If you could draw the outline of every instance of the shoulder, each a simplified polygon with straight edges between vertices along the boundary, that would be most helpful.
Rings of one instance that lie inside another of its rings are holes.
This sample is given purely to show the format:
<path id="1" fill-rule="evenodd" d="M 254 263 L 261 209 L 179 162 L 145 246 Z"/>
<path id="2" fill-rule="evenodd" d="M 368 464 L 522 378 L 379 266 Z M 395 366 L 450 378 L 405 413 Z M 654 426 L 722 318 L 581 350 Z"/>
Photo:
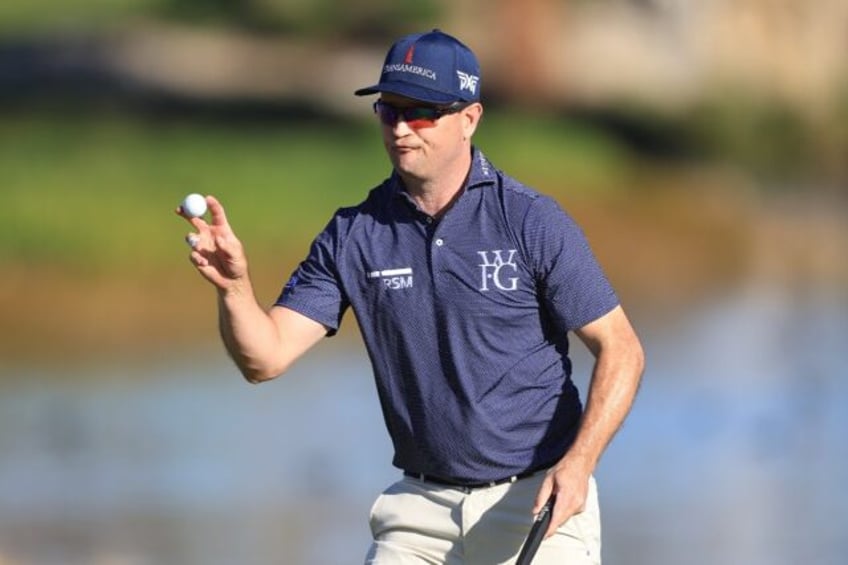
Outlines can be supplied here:
<path id="1" fill-rule="evenodd" d="M 545 263 L 558 256 L 565 250 L 586 247 L 585 235 L 581 227 L 558 200 L 547 194 L 543 193 L 501 170 L 492 167 L 496 180 L 488 198 L 497 199 L 497 205 L 504 220 L 529 261 L 534 264 Z"/>
<path id="2" fill-rule="evenodd" d="M 549 195 L 545 194 L 510 175 L 497 169 L 497 196 L 500 200 L 505 214 L 512 225 L 521 229 L 536 229 L 542 226 L 552 227 L 557 225 L 571 227 L 576 225 L 573 219 L 557 200 Z"/>

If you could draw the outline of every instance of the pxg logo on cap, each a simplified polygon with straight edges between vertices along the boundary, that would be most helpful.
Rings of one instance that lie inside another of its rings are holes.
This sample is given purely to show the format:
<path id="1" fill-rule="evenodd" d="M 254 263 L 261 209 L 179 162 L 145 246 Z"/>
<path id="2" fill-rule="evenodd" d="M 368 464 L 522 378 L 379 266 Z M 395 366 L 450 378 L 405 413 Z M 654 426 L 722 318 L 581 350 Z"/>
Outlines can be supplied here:
<path id="1" fill-rule="evenodd" d="M 384 92 L 400 95 L 416 100 L 439 105 L 457 102 L 474 102 L 480 100 L 480 68 L 476 57 L 470 49 L 457 39 L 438 30 L 429 33 L 408 35 L 394 43 L 387 54 L 378 84 L 357 90 L 355 94 L 359 96 Z"/>

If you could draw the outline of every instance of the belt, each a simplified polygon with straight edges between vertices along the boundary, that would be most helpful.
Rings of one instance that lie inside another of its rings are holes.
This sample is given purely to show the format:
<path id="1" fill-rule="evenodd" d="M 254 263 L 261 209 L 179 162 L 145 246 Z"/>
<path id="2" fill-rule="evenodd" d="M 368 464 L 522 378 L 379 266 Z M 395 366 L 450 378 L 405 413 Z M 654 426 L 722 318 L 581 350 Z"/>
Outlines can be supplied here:
<path id="1" fill-rule="evenodd" d="M 528 478 L 542 471 L 537 469 L 504 478 L 490 481 L 474 482 L 456 481 L 433 476 L 422 473 L 418 473 L 407 471 L 403 472 L 404 476 L 438 485 L 467 490 L 490 488 L 499 485 L 515 482 L 522 479 Z"/>

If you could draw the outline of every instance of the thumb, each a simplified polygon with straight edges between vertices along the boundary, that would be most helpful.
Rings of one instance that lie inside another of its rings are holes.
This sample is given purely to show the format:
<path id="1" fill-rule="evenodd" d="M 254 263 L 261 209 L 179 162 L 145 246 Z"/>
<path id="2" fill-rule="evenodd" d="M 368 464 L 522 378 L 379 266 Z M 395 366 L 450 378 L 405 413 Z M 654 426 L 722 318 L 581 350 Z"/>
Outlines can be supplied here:
<path id="1" fill-rule="evenodd" d="M 215 196 L 209 195 L 205 197 L 210 214 L 210 224 L 219 227 L 229 226 L 225 210 L 223 206 Z"/>

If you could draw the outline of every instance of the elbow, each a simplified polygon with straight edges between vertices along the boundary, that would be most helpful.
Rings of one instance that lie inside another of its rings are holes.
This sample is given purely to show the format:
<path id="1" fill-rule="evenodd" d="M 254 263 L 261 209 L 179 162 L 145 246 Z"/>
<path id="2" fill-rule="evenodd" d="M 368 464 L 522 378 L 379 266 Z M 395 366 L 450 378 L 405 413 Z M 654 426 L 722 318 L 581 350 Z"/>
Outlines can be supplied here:
<path id="1" fill-rule="evenodd" d="M 246 382 L 253 385 L 256 385 L 275 379 L 277 375 L 270 375 L 263 373 L 242 371 L 242 374 Z"/>
<path id="2" fill-rule="evenodd" d="M 239 368 L 245 380 L 251 384 L 256 385 L 273 380 L 283 375 L 289 367 L 287 365 L 278 367 L 274 366 L 257 367 L 239 366 Z"/>

